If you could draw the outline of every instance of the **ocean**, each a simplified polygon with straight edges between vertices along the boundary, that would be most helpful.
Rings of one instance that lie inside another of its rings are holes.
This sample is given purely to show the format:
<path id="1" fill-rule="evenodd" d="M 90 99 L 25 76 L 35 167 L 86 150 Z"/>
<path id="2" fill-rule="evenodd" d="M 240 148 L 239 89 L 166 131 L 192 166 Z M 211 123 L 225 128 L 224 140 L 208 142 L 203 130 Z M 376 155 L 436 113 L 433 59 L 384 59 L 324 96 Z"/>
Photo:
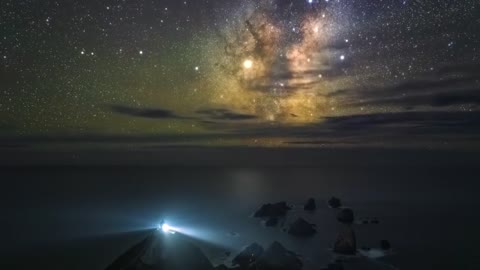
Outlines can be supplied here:
<path id="1" fill-rule="evenodd" d="M 480 238 L 479 189 L 477 161 L 475 153 L 395 151 L 344 151 L 340 154 L 285 155 L 291 162 L 273 164 L 261 160 L 267 154 L 253 155 L 250 160 L 243 151 L 243 162 L 205 163 L 196 164 L 190 156 L 183 164 L 181 160 L 168 164 L 152 164 L 142 165 L 140 161 L 120 165 L 83 163 L 79 164 L 26 164 L 5 166 L 0 169 L 2 209 L 1 269 L 103 269 L 117 257 L 155 228 L 163 220 L 176 227 L 199 245 L 214 263 L 227 262 L 244 246 L 256 242 L 266 247 L 274 241 L 279 241 L 287 248 L 301 255 L 306 269 L 318 269 L 333 260 L 331 249 L 339 230 L 339 224 L 336 219 L 337 210 L 328 208 L 326 201 L 333 196 L 340 198 L 344 206 L 352 208 L 359 223 L 364 218 L 377 218 L 380 224 L 354 224 L 358 246 L 376 248 L 383 238 L 392 244 L 392 254 L 374 262 L 392 269 L 477 269 L 480 264 L 478 242 Z M 268 228 L 251 215 L 264 203 L 286 201 L 293 208 L 277 228 Z M 314 237 L 306 239 L 292 237 L 283 230 L 299 216 L 316 225 L 317 232 Z M 316 200 L 317 210 L 311 213 L 303 210 L 303 205 L 310 197 Z M 297 157 L 309 162 L 296 162 Z M 224 251 L 230 251 L 232 255 L 227 256 Z"/>

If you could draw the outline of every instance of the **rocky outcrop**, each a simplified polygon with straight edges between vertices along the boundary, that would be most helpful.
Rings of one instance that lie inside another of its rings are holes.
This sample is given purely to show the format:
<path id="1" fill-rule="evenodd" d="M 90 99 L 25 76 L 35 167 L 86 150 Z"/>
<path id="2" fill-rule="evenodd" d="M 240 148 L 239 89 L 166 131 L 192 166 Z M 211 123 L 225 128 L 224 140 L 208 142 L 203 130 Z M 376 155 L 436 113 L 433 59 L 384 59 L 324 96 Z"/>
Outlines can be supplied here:
<path id="1" fill-rule="evenodd" d="M 334 245 L 333 251 L 336 253 L 347 255 L 352 255 L 356 254 L 356 238 L 354 230 L 349 226 L 345 226 L 342 231 L 338 235 Z"/>
<path id="2" fill-rule="evenodd" d="M 316 210 L 316 203 L 314 199 L 312 198 L 310 198 L 306 201 L 308 202 L 304 205 L 304 210 L 308 211 L 312 211 Z"/>
<path id="3" fill-rule="evenodd" d="M 338 208 L 342 206 L 341 200 L 340 199 L 335 197 L 331 197 L 327 202 L 328 206 L 332 208 Z"/>
<path id="4" fill-rule="evenodd" d="M 316 233 L 315 224 L 312 224 L 301 218 L 298 218 L 295 222 L 291 224 L 290 228 L 288 229 L 288 233 L 294 236 L 301 237 L 306 237 L 314 235 Z"/>
<path id="5" fill-rule="evenodd" d="M 344 270 L 344 268 L 341 263 L 331 263 L 326 266 L 328 267 L 321 269 L 324 270 Z"/>
<path id="6" fill-rule="evenodd" d="M 265 223 L 265 226 L 269 227 L 273 227 L 277 226 L 277 225 L 279 221 L 277 217 L 271 217 L 267 219 Z"/>
<path id="7" fill-rule="evenodd" d="M 303 264 L 298 255 L 288 250 L 279 243 L 277 242 L 273 242 L 262 255 L 257 261 L 254 269 L 259 270 L 298 270 L 302 269 Z"/>
<path id="8" fill-rule="evenodd" d="M 342 223 L 347 224 L 352 224 L 354 220 L 354 213 L 352 209 L 348 208 L 343 208 L 337 215 L 337 220 Z"/>
<path id="9" fill-rule="evenodd" d="M 238 268 L 233 268 L 233 269 L 246 270 L 301 270 L 303 265 L 302 261 L 299 259 L 298 255 L 291 251 L 287 250 L 284 246 L 277 242 L 274 242 L 264 251 L 261 246 L 255 243 L 242 250 L 236 258 L 241 258 L 239 262 L 234 262 L 234 265 L 239 265 Z M 219 270 L 232 269 L 221 265 L 216 268 Z"/>
<path id="10" fill-rule="evenodd" d="M 241 269 L 249 269 L 263 253 L 264 251 L 263 247 L 256 243 L 253 243 L 245 248 L 232 260 L 232 264 L 240 266 Z"/>
<path id="11" fill-rule="evenodd" d="M 265 204 L 259 209 L 255 212 L 254 217 L 260 218 L 267 217 L 282 217 L 286 215 L 287 211 L 291 209 L 287 204 L 286 202 L 277 202 L 279 203 L 269 204 L 271 203 Z"/>
<path id="12" fill-rule="evenodd" d="M 171 270 L 189 270 L 193 269 L 200 270 L 213 270 L 214 267 L 200 249 L 186 238 L 178 234 L 173 235 L 164 233 L 160 231 L 155 231 L 143 240 L 128 250 L 105 269 L 108 270 L 162 270 L 166 269 Z"/>
<path id="13" fill-rule="evenodd" d="M 381 240 L 380 242 L 380 246 L 382 250 L 389 250 L 391 247 L 391 245 L 389 241 L 387 240 Z"/>

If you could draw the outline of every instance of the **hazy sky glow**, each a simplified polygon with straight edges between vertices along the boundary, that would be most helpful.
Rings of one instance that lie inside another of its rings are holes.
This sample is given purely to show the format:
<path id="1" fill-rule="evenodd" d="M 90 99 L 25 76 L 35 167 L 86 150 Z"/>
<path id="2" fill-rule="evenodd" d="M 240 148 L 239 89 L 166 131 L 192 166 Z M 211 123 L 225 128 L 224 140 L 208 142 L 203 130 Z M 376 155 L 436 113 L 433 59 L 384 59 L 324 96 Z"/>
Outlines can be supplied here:
<path id="1" fill-rule="evenodd" d="M 141 141 L 154 141 L 160 144 L 300 146 L 386 144 L 391 145 L 415 143 L 420 145 L 477 144 L 480 127 L 480 2 L 476 0 L 457 1 L 449 0 L 407 0 L 403 1 L 335 0 L 292 1 L 282 0 L 250 1 L 200 0 L 128 1 L 64 1 L 2 0 L 0 11 L 0 136 L 11 138 L 83 138 L 91 140 L 101 138 L 130 138 Z"/>

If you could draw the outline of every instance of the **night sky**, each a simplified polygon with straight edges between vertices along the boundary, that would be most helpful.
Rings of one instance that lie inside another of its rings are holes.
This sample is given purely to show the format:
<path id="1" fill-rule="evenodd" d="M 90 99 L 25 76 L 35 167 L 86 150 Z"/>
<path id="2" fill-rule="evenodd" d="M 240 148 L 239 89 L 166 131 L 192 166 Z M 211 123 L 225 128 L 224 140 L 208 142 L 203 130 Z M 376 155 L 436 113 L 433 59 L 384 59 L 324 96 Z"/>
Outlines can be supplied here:
<path id="1" fill-rule="evenodd" d="M 150 139 L 161 144 L 230 145 L 253 146 L 398 145 L 444 146 L 449 145 L 478 146 L 480 130 L 480 2 L 476 0 L 295 0 L 242 1 L 238 0 L 116 0 L 96 1 L 2 0 L 0 6 L 0 136 L 6 138 L 82 138 L 90 140 L 116 138 Z"/>
<path id="2" fill-rule="evenodd" d="M 401 269 L 477 269 L 480 220 L 472 209 L 478 209 L 480 130 L 480 0 L 0 0 L 0 178 L 5 183 L 0 190 L 0 240 L 0 269 L 101 269 L 137 241 L 120 243 L 123 232 L 156 228 L 162 219 L 177 219 L 202 232 L 203 227 L 217 234 L 223 243 L 240 246 L 274 239 L 303 256 L 304 262 L 318 269 L 329 262 L 338 224 L 335 212 L 324 203 L 333 196 L 341 198 L 343 205 L 354 209 L 356 218 L 378 217 L 382 224 L 355 228 L 359 247 L 378 247 L 382 238 L 391 241 L 394 250 L 391 263 Z M 318 224 L 318 239 L 294 242 L 281 229 L 268 231 L 248 217 L 263 203 L 285 201 L 297 208 L 292 212 L 295 219 L 309 197 L 318 201 L 318 214 L 304 213 L 307 221 Z"/>

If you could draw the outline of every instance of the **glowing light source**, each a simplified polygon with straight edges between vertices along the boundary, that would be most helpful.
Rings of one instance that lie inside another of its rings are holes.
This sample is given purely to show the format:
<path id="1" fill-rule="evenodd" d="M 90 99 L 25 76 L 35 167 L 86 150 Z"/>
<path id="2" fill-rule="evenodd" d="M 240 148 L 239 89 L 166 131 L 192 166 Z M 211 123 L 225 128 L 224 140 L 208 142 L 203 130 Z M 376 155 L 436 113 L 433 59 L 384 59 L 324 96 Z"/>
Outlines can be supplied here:
<path id="1" fill-rule="evenodd" d="M 165 223 L 163 223 L 160 227 L 163 232 L 168 233 L 174 234 L 175 232 L 175 228 Z"/>
<path id="2" fill-rule="evenodd" d="M 248 59 L 243 62 L 243 66 L 245 69 L 249 69 L 253 67 L 253 61 L 249 59 Z"/>
<path id="3" fill-rule="evenodd" d="M 162 226 L 162 230 L 165 232 L 167 232 L 172 228 L 167 224 L 163 224 Z"/>

